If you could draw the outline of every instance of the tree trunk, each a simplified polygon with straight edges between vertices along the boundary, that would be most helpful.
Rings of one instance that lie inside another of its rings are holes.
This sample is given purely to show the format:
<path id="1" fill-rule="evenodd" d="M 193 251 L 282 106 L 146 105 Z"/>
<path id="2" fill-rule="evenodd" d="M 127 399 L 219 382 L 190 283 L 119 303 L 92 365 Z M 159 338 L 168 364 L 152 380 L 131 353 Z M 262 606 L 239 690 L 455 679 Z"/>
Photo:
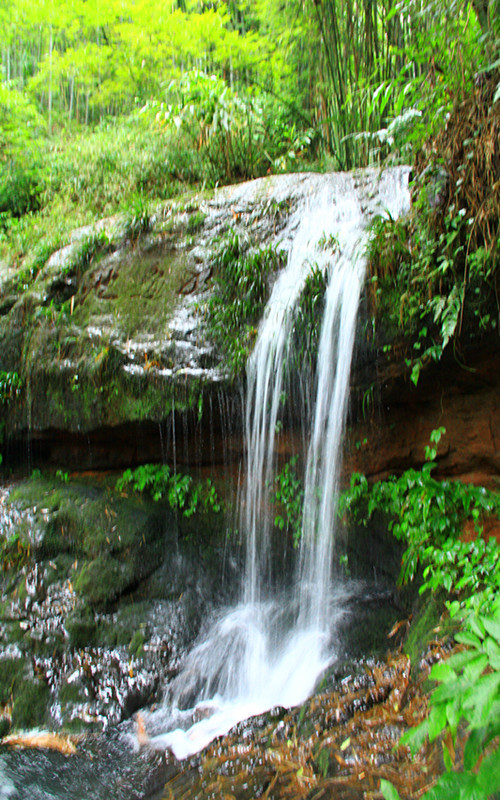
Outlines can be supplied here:
<path id="1" fill-rule="evenodd" d="M 52 128 L 52 60 L 53 42 L 53 38 L 52 25 L 50 25 L 49 44 L 49 76 L 48 99 L 48 132 L 51 136 Z"/>
<path id="2" fill-rule="evenodd" d="M 69 107 L 68 118 L 71 122 L 73 107 L 74 85 L 74 77 L 73 75 L 70 79 L 70 92 Z"/>

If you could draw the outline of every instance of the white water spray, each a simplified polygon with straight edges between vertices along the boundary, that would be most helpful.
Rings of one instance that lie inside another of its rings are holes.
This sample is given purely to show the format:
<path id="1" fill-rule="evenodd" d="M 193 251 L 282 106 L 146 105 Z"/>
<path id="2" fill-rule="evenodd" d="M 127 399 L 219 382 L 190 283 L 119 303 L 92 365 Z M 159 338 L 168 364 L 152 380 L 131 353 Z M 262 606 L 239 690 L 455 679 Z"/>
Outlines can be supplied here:
<path id="1" fill-rule="evenodd" d="M 291 225 L 297 226 L 288 257 L 288 264 L 275 283 L 249 364 L 246 415 L 247 477 L 241 518 L 247 541 L 245 584 L 241 604 L 220 616 L 205 639 L 191 651 L 171 693 L 170 732 L 156 737 L 156 745 L 170 747 L 179 759 L 194 753 L 239 721 L 276 705 L 290 706 L 302 703 L 313 690 L 317 679 L 334 656 L 332 641 L 343 588 L 332 589 L 331 571 L 342 432 L 345 419 L 358 304 L 363 280 L 367 222 L 374 213 L 388 213 L 395 218 L 409 206 L 407 168 L 376 174 L 317 176 L 316 191 L 305 203 Z M 319 345 L 314 413 L 307 459 L 302 541 L 297 569 L 297 588 L 284 595 L 270 596 L 270 518 L 267 495 L 275 464 L 275 434 L 283 388 L 283 372 L 288 356 L 296 306 L 312 264 L 330 273 Z M 319 243 L 332 236 L 338 243 L 338 253 L 334 258 Z M 177 710 L 187 704 L 195 707 L 186 712 Z"/>

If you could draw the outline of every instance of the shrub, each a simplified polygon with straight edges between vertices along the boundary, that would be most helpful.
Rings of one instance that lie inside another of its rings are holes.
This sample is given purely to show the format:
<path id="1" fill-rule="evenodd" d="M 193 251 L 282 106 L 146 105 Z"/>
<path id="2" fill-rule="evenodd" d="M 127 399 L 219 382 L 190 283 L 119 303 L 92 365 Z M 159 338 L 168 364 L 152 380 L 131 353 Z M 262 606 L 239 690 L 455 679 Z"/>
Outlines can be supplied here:
<path id="1" fill-rule="evenodd" d="M 213 271 L 213 293 L 201 310 L 210 336 L 226 356 L 230 374 L 234 378 L 242 372 L 256 336 L 256 326 L 269 296 L 269 276 L 282 266 L 281 254 L 271 246 L 253 250 L 241 238 L 237 233 L 232 232 L 219 248 L 212 259 Z"/>

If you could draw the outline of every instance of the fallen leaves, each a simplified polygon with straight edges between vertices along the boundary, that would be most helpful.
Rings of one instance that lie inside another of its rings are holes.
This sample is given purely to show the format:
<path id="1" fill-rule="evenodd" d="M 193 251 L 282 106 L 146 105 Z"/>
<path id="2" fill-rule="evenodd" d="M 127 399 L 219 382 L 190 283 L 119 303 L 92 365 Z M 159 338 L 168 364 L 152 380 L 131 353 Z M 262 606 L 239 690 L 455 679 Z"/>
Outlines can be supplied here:
<path id="1" fill-rule="evenodd" d="M 77 751 L 75 744 L 72 737 L 66 735 L 54 733 L 46 731 L 32 731 L 30 732 L 13 734 L 7 736 L 2 739 L 2 745 L 7 745 L 12 747 L 25 748 L 45 749 L 54 750 L 67 755 L 74 755 Z"/>

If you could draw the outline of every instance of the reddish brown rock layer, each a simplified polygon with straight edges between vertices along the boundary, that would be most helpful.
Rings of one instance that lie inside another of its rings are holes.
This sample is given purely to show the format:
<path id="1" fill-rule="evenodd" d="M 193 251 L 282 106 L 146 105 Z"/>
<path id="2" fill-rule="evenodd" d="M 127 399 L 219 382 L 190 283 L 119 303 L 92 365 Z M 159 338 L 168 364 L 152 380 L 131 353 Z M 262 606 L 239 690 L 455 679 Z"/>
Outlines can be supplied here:
<path id="1" fill-rule="evenodd" d="M 425 450 L 432 430 L 442 427 L 447 429 L 438 446 L 436 476 L 447 476 L 477 484 L 500 487 L 500 349 L 497 345 L 469 355 L 466 366 L 452 356 L 427 369 L 421 376 L 417 386 L 413 386 L 408 376 L 385 381 L 382 373 L 379 386 L 374 391 L 369 415 L 350 425 L 343 472 L 346 479 L 354 471 L 364 473 L 373 481 L 412 467 L 419 468 L 425 461 Z"/>

